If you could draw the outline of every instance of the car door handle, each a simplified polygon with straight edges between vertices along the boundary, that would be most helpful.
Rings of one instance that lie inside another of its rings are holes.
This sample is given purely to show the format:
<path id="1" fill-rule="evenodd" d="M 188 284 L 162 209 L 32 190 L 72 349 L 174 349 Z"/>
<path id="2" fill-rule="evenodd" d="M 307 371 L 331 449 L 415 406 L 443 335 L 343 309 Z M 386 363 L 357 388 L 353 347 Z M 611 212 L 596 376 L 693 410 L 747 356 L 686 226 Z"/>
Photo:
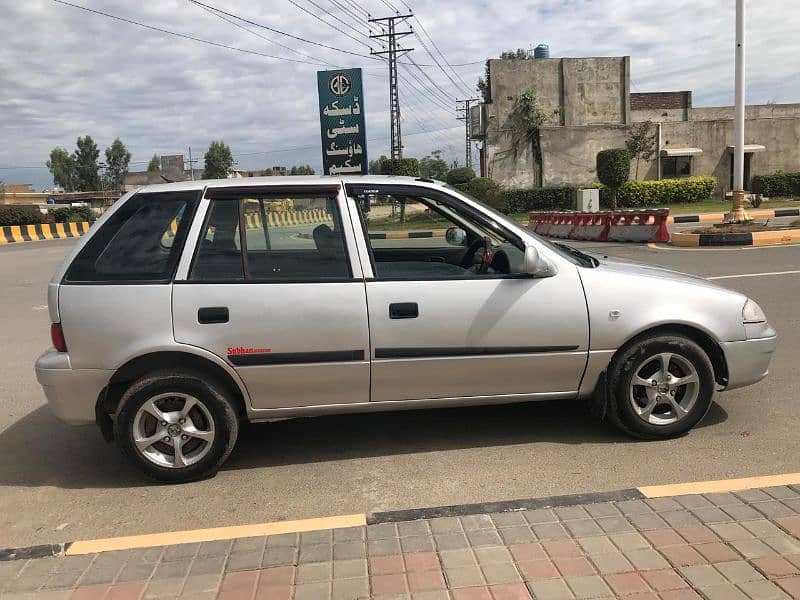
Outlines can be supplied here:
<path id="1" fill-rule="evenodd" d="M 198 322 L 201 324 L 228 323 L 229 319 L 229 312 L 228 307 L 203 307 L 198 309 Z"/>
<path id="2" fill-rule="evenodd" d="M 417 318 L 419 314 L 418 303 L 391 303 L 389 306 L 389 313 L 390 319 L 402 319 Z"/>

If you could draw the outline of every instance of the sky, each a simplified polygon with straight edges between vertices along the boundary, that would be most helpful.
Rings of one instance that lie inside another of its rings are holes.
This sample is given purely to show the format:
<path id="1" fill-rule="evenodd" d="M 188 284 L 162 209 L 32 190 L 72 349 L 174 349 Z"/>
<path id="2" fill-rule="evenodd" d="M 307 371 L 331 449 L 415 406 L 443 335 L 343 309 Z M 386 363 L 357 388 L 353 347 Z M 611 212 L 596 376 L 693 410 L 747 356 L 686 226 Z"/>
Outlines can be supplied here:
<path id="1" fill-rule="evenodd" d="M 207 4 L 254 22 L 308 40 L 304 42 L 226 16 L 229 21 L 187 0 L 129 1 L 121 0 L 70 0 L 75 4 L 248 52 L 233 50 L 146 29 L 49 0 L 5 1 L 0 24 L 0 182 L 33 184 L 38 190 L 53 185 L 45 163 L 53 146 L 74 150 L 76 137 L 90 134 L 102 151 L 118 136 L 133 154 L 130 170 L 144 170 L 152 154 L 189 154 L 201 159 L 212 140 L 222 139 L 231 147 L 238 168 L 253 169 L 309 163 L 321 173 L 321 152 L 315 72 L 326 68 L 363 67 L 368 157 L 389 154 L 388 69 L 386 63 L 370 57 L 366 16 L 388 17 L 394 8 L 415 14 L 409 23 L 418 35 L 405 37 L 401 44 L 415 49 L 402 59 L 400 87 L 404 156 L 422 157 L 439 148 L 447 160 L 464 162 L 464 126 L 456 120 L 455 99 L 476 95 L 475 85 L 487 58 L 497 57 L 502 50 L 549 44 L 552 57 L 631 55 L 631 91 L 692 90 L 694 106 L 731 105 L 733 95 L 734 0 L 530 0 L 225 0 L 202 0 Z M 800 39 L 797 34 L 800 4 L 778 0 L 748 1 L 748 103 L 800 102 Z"/>

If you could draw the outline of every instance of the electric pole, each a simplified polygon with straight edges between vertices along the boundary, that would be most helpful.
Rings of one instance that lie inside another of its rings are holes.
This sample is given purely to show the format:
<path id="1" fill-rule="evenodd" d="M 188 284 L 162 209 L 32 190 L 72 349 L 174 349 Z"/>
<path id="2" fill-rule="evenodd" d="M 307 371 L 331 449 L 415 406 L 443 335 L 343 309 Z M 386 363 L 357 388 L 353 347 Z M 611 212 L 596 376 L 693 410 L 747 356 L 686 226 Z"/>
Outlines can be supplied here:
<path id="1" fill-rule="evenodd" d="M 397 31 L 397 24 L 403 24 L 414 15 L 411 14 L 380 18 L 371 18 L 367 20 L 371 23 L 379 23 L 382 28 L 383 33 L 370 35 L 369 38 L 387 40 L 388 49 L 379 51 L 370 50 L 370 55 L 388 56 L 389 68 L 390 125 L 391 135 L 391 159 L 402 159 L 402 147 L 400 109 L 397 78 L 397 57 L 410 52 L 414 48 L 398 48 L 397 39 L 414 33 L 410 30 Z M 389 31 L 383 30 L 384 23 Z"/>
<path id="2" fill-rule="evenodd" d="M 732 196 L 732 210 L 727 221 L 735 223 L 745 222 L 750 220 L 744 208 L 745 199 L 744 180 L 744 168 L 745 154 L 744 150 L 745 132 L 745 42 L 746 35 L 745 26 L 745 0 L 736 0 L 735 51 L 735 87 L 734 150 L 734 172 Z"/>
<path id="3" fill-rule="evenodd" d="M 479 98 L 468 98 L 470 99 L 456 100 L 456 104 L 463 104 L 463 106 L 457 106 L 456 111 L 457 119 L 465 122 L 465 166 L 471 168 L 472 168 L 471 135 L 470 106 L 472 102 L 477 102 Z"/>
<path id="4" fill-rule="evenodd" d="M 194 181 L 194 168 L 193 166 L 194 162 L 198 162 L 197 160 L 193 160 L 192 157 L 192 151 L 190 145 L 188 148 L 189 161 L 190 177 L 191 181 Z"/>

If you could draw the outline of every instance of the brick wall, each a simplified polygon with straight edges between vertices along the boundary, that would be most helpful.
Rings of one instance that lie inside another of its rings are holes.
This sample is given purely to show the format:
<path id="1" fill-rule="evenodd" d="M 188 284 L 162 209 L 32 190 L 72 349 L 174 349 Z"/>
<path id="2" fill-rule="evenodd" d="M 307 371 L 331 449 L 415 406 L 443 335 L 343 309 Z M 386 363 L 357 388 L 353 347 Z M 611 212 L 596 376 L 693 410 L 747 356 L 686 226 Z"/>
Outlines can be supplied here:
<path id="1" fill-rule="evenodd" d="M 677 92 L 660 92 L 630 93 L 631 110 L 647 110 L 670 109 L 686 109 L 691 108 L 691 91 L 679 91 Z"/>

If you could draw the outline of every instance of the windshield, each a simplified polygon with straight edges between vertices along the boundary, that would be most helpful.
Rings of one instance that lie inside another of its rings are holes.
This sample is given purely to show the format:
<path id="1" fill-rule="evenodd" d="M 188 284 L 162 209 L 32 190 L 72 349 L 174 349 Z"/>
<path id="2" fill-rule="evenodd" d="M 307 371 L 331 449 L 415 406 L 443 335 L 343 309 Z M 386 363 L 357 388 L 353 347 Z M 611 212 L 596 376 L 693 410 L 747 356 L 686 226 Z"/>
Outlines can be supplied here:
<path id="1" fill-rule="evenodd" d="M 527 233 L 535 238 L 544 245 L 562 257 L 577 265 L 581 266 L 594 268 L 599 264 L 599 260 L 590 255 L 565 244 L 553 242 L 536 233 L 526 229 Z M 498 211 L 472 195 L 456 188 L 448 184 L 443 185 L 449 189 L 469 198 L 480 205 L 488 212 L 498 220 L 503 223 L 507 223 L 510 221 L 508 216 Z"/>

